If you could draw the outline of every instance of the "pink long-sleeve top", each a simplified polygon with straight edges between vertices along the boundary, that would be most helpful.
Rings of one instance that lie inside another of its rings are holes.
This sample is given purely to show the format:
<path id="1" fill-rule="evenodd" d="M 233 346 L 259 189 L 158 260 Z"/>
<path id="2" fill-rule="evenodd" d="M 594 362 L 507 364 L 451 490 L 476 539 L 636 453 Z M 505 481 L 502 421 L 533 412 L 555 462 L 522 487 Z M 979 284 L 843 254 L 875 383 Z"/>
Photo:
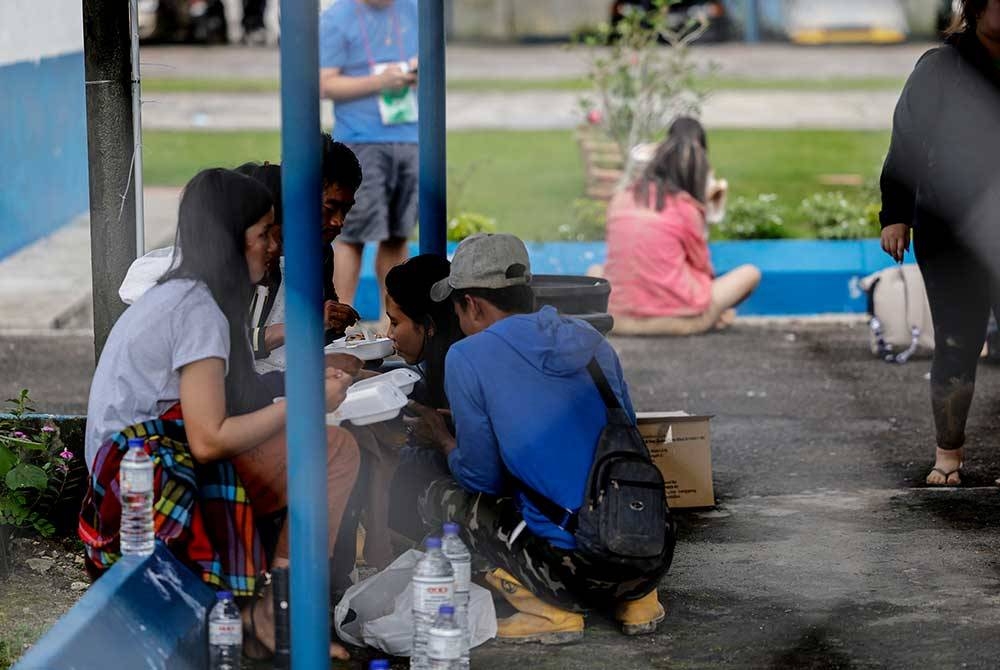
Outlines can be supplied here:
<path id="1" fill-rule="evenodd" d="M 631 188 L 618 193 L 609 204 L 606 235 L 607 247 L 606 277 L 611 283 L 609 310 L 612 315 L 639 318 L 696 316 L 706 311 L 711 301 L 711 288 L 714 275 L 705 233 L 704 207 L 687 193 L 668 195 L 663 210 L 658 212 L 653 207 L 644 207 L 636 203 Z"/>

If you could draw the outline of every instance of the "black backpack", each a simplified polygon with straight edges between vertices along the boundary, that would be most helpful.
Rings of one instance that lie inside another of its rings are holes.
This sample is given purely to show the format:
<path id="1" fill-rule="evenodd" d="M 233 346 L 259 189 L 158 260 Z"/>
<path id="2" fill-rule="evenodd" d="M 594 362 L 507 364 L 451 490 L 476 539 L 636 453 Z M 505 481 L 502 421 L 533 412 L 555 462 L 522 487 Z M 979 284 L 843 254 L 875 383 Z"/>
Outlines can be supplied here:
<path id="1" fill-rule="evenodd" d="M 584 502 L 579 510 L 566 510 L 518 479 L 522 492 L 550 521 L 573 535 L 581 553 L 598 561 L 629 566 L 644 572 L 667 569 L 672 559 L 675 542 L 675 527 L 666 501 L 662 474 L 652 461 L 644 440 L 613 392 L 596 359 L 592 359 L 588 368 L 607 408 L 607 424 L 600 435 L 588 479 Z"/>

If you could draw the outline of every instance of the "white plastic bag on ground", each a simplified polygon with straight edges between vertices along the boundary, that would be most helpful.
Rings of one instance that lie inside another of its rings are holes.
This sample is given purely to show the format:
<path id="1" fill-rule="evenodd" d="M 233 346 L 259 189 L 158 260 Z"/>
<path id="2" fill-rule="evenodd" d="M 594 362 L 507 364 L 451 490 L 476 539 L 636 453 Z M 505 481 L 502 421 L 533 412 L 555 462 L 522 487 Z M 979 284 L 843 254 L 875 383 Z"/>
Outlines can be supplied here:
<path id="1" fill-rule="evenodd" d="M 417 550 L 408 550 L 384 570 L 350 587 L 334 611 L 336 631 L 343 641 L 359 646 L 367 645 L 396 656 L 409 656 L 411 652 L 413 630 L 411 578 L 414 567 L 424 554 Z M 473 583 L 470 590 L 469 614 L 471 646 L 475 647 L 495 637 L 497 629 L 496 615 L 491 592 Z M 355 613 L 350 622 L 344 623 L 351 610 Z"/>
<path id="2" fill-rule="evenodd" d="M 173 258 L 174 246 L 152 250 L 136 260 L 131 264 L 119 289 L 120 299 L 126 304 L 132 304 L 147 291 L 170 269 Z"/>

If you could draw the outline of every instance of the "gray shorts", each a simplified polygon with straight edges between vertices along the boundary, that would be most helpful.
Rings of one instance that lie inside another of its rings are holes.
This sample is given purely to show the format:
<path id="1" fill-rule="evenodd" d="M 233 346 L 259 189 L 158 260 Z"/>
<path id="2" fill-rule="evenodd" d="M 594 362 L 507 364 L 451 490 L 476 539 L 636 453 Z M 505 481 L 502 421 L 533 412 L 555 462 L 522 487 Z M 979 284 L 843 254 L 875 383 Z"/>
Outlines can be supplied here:
<path id="1" fill-rule="evenodd" d="M 408 238 L 417 222 L 418 206 L 419 161 L 417 143 L 359 143 L 349 145 L 357 156 L 362 167 L 363 181 L 356 195 L 356 203 L 346 219 L 339 241 L 350 243 L 358 243 L 382 241 L 394 238 Z"/>

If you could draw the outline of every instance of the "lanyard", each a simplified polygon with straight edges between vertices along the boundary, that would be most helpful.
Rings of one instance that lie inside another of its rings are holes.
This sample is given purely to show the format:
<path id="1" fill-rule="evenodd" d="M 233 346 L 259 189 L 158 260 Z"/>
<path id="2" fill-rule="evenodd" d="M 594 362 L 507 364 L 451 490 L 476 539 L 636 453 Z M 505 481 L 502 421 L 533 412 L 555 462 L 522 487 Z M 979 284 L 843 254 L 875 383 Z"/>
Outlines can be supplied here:
<path id="1" fill-rule="evenodd" d="M 360 4 L 361 0 L 355 0 L 354 6 L 370 69 L 375 66 L 375 61 L 365 21 L 360 9 Z M 400 54 L 400 62 L 406 62 L 404 49 L 397 11 L 394 3 L 391 12 L 393 27 Z"/>

